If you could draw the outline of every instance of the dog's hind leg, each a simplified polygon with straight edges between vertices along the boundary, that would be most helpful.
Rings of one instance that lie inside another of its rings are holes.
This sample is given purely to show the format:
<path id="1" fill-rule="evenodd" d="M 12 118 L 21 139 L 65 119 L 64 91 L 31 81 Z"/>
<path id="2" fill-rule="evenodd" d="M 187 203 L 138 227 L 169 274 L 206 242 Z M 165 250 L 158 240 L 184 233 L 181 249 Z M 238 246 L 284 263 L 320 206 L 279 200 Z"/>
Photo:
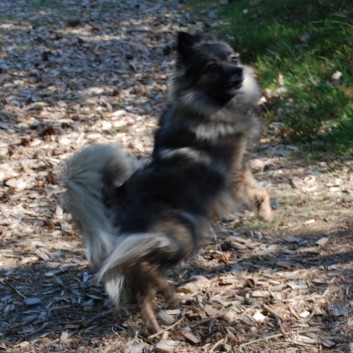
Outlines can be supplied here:
<path id="1" fill-rule="evenodd" d="M 142 318 L 145 324 L 150 331 L 156 333 L 162 330 L 158 323 L 153 310 L 152 301 L 156 293 L 156 289 L 158 290 L 159 288 L 153 288 L 158 282 L 156 279 L 156 271 L 155 266 L 150 265 L 145 260 L 139 264 L 138 268 L 140 271 L 139 278 L 140 276 L 140 290 L 137 296 L 137 300 L 140 310 Z"/>
<path id="2" fill-rule="evenodd" d="M 157 321 L 153 310 L 152 304 L 152 300 L 154 296 L 155 292 L 151 287 L 146 295 L 138 295 L 137 299 L 138 305 L 139 306 L 142 318 L 146 326 L 151 332 L 156 333 L 162 331 L 162 330 Z"/>
<path id="3" fill-rule="evenodd" d="M 168 284 L 167 280 L 162 273 L 159 265 L 151 264 L 146 261 L 142 261 L 139 265 L 138 268 L 140 272 L 139 276 L 140 286 L 139 294 L 137 296 L 137 300 L 141 313 L 141 315 L 148 329 L 153 332 L 159 332 L 161 329 L 157 321 L 153 310 L 152 301 L 157 291 L 161 293 L 166 298 L 170 304 L 176 304 L 176 300 L 174 296 L 174 291 L 172 286 Z"/>
<path id="4" fill-rule="evenodd" d="M 148 281 L 155 286 L 156 290 L 161 293 L 170 304 L 175 304 L 176 300 L 174 294 L 173 286 L 168 283 L 167 280 L 157 265 L 151 265 L 145 261 L 140 264 L 141 272 Z"/>

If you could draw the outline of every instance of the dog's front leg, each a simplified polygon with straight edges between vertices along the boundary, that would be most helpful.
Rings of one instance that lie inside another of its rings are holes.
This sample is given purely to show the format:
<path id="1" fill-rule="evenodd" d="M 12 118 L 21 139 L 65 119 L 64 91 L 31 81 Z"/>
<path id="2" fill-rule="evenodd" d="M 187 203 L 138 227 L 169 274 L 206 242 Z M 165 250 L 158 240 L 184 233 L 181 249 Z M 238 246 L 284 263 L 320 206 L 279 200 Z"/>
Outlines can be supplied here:
<path id="1" fill-rule="evenodd" d="M 272 211 L 269 194 L 266 189 L 259 184 L 255 179 L 251 171 L 244 160 L 247 144 L 247 138 L 243 135 L 239 135 L 235 148 L 233 164 L 233 174 L 232 176 L 234 192 L 235 196 L 245 203 L 251 206 L 256 207 L 259 218 L 265 221 L 270 221 L 272 217 Z"/>

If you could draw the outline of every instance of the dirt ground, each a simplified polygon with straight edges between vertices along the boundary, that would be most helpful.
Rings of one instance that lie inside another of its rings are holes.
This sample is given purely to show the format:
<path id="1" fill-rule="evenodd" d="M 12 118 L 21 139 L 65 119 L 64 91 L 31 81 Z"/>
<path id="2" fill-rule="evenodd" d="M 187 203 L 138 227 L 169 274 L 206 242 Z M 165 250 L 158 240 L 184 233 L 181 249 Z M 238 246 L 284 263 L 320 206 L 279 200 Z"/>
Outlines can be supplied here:
<path id="1" fill-rule="evenodd" d="M 251 153 L 252 167 L 257 170 L 256 177 L 270 190 L 275 219 L 267 224 L 255 220 L 250 211 L 215 225 L 215 237 L 207 241 L 191 261 L 170 272 L 170 278 L 175 284 L 182 304 L 175 309 L 166 308 L 162 300 L 156 299 L 156 311 L 166 331 L 163 335 L 147 336 L 137 310 L 125 307 L 115 310 L 88 268 L 80 236 L 60 206 L 59 174 L 63 161 L 73 152 L 90 142 L 119 142 L 128 154 L 148 155 L 151 150 L 153 132 L 158 117 L 165 104 L 167 81 L 173 64 L 175 33 L 179 30 L 198 31 L 218 25 L 212 11 L 200 19 L 186 11 L 177 1 L 47 0 L 1 0 L 0 5 L 0 211 L 0 352 L 131 352 L 353 352 L 353 242 L 352 219 L 353 189 L 352 168 L 347 161 L 339 162 L 327 156 L 318 162 L 309 162 L 296 147 L 263 138 Z"/>

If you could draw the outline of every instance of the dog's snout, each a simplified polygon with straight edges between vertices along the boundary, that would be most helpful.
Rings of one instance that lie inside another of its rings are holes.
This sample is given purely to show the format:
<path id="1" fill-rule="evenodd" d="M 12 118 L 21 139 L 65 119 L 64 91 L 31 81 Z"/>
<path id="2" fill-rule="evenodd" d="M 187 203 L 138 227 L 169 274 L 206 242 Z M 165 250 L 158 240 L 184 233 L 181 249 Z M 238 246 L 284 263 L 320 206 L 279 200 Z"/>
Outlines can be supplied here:
<path id="1" fill-rule="evenodd" d="M 230 76 L 230 80 L 234 82 L 243 80 L 243 68 L 239 67 L 235 67 L 231 69 Z"/>
<path id="2" fill-rule="evenodd" d="M 233 73 L 238 74 L 242 74 L 243 72 L 243 68 L 241 67 L 237 67 L 239 66 L 232 68 Z"/>

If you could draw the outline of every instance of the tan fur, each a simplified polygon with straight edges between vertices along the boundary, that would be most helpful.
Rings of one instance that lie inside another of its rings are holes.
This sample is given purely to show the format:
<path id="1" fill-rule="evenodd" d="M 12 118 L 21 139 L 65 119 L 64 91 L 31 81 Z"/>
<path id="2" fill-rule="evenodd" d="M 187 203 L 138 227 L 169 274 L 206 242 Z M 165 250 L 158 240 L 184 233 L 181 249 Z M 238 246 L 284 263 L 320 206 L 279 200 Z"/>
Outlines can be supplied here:
<path id="1" fill-rule="evenodd" d="M 152 302 L 156 294 L 156 290 L 161 293 L 169 302 L 175 302 L 174 293 L 172 286 L 168 284 L 167 279 L 162 275 L 161 271 L 158 267 L 158 265 L 153 265 L 147 262 L 148 261 L 144 261 L 139 264 L 139 268 L 141 275 L 149 281 L 154 287 L 150 287 L 147 294 L 148 295 L 138 297 L 138 303 L 141 313 L 143 319 L 150 331 L 156 332 L 162 331 L 155 317 Z"/>
<path id="2" fill-rule="evenodd" d="M 240 135 L 238 139 L 235 147 L 233 167 L 232 178 L 232 183 L 235 197 L 248 206 L 256 208 L 259 218 L 265 221 L 270 221 L 272 217 L 272 212 L 269 195 L 265 188 L 260 185 L 255 179 L 251 171 L 244 160 L 247 146 L 247 140 L 244 135 Z"/>

